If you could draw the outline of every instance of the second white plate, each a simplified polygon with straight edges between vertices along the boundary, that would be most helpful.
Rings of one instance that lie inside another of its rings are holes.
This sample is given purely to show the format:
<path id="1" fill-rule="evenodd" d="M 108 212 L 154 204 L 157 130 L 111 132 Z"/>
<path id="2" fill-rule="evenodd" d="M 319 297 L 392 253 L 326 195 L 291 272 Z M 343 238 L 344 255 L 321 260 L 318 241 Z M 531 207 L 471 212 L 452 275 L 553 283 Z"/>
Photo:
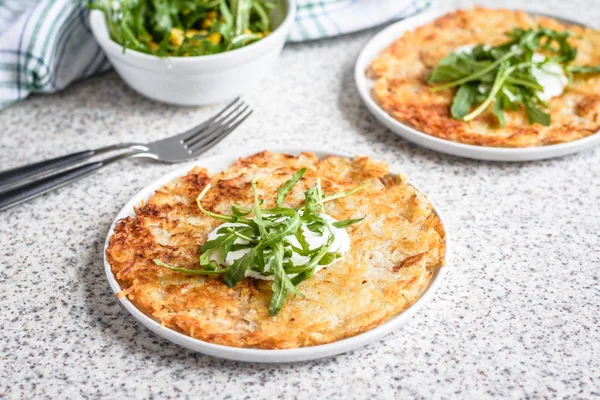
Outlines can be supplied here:
<path id="1" fill-rule="evenodd" d="M 600 132 L 585 138 L 570 142 L 546 146 L 523 148 L 503 148 L 469 145 L 442 139 L 426 134 L 403 123 L 393 118 L 379 106 L 372 96 L 373 81 L 368 78 L 365 73 L 369 67 L 371 62 L 383 50 L 405 33 L 433 21 L 451 10 L 437 10 L 428 12 L 406 19 L 391 25 L 372 38 L 362 50 L 355 64 L 355 80 L 360 97 L 368 109 L 379 121 L 393 132 L 405 139 L 421 146 L 440 152 L 468 158 L 495 161 L 530 161 L 563 156 L 591 148 L 600 144 Z M 573 24 L 582 25 L 581 23 L 566 20 L 560 17 L 554 16 L 553 17 Z"/>

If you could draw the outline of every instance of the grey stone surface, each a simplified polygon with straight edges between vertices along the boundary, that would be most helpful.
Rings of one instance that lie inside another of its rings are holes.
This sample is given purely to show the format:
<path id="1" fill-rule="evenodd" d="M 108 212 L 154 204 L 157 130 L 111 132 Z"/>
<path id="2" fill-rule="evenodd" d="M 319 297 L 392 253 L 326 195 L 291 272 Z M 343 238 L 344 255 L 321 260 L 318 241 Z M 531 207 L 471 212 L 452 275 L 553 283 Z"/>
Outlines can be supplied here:
<path id="1" fill-rule="evenodd" d="M 176 167 L 131 160 L 109 167 L 84 180 L 0 214 L 0 398 L 285 398 L 597 398 L 600 394 L 600 290 L 600 148 L 549 161 L 510 164 L 473 161 L 439 154 L 408 143 L 381 127 L 360 103 L 352 78 L 353 61 L 374 30 L 335 39 L 286 47 L 273 73 L 245 98 L 257 110 L 251 119 L 208 154 L 269 145 L 309 145 L 380 157 L 404 171 L 445 213 L 454 252 L 445 284 L 432 302 L 401 329 L 364 348 L 334 358 L 294 364 L 268 365 L 235 363 L 193 353 L 157 337 L 135 321 L 115 299 L 103 274 L 102 249 L 107 230 L 118 210 L 136 191 Z M 77 150 L 123 141 L 150 140 L 183 130 L 213 113 L 217 108 L 178 108 L 149 101 L 131 90 L 113 73 L 76 84 L 59 95 L 33 97 L 0 114 L 0 169 Z M 595 0 L 539 1 L 525 2 L 540 10 L 600 25 L 600 2 Z M 500 6 L 526 3 L 521 1 L 491 1 L 484 4 Z M 454 1 L 464 6 L 473 2 Z"/>

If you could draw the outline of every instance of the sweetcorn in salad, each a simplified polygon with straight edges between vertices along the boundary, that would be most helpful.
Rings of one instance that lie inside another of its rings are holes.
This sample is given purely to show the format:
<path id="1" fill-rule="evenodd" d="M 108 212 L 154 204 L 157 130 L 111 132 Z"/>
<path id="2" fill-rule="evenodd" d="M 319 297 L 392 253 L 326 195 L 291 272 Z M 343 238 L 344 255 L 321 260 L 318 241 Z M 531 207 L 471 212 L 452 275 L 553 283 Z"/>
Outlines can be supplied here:
<path id="1" fill-rule="evenodd" d="M 89 4 L 91 8 L 105 12 L 110 38 L 125 48 L 159 56 L 199 56 L 220 53 L 236 49 L 260 40 L 271 32 L 270 10 L 275 6 L 272 0 L 97 0 Z"/>

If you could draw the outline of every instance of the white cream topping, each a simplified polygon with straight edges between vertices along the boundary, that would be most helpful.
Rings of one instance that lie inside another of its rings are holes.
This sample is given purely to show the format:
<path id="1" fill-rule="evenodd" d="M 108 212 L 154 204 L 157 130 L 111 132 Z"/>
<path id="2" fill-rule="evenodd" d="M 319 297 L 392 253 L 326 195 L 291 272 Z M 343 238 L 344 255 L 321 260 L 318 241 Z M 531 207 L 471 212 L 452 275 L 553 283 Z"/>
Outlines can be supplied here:
<path id="1" fill-rule="evenodd" d="M 337 220 L 326 214 L 319 214 L 323 219 L 329 223 L 332 232 L 334 236 L 334 240 L 328 252 L 338 252 L 342 254 L 346 253 L 350 248 L 350 238 L 345 228 L 337 228 L 330 224 Z M 321 247 L 327 242 L 330 236 L 329 230 L 325 229 L 323 235 L 312 231 L 307 228 L 303 223 L 300 228 L 311 250 Z M 234 251 L 230 251 L 224 261 L 222 251 L 216 251 L 211 254 L 210 259 L 221 265 L 230 266 L 238 259 L 244 256 L 251 249 L 242 249 Z M 308 262 L 311 258 L 292 252 L 292 256 L 284 259 L 284 262 L 291 261 L 294 265 L 299 266 Z M 217 232 L 222 228 L 237 226 L 248 226 L 240 223 L 224 223 L 211 232 L 208 236 L 208 241 L 216 239 L 218 236 Z M 271 280 L 275 279 L 273 275 L 262 275 L 261 273 L 248 269 L 245 274 L 246 277 L 251 277 L 256 279 Z M 287 236 L 285 240 L 295 247 L 302 248 L 294 235 Z M 238 244 L 248 244 L 245 240 L 239 238 L 233 243 Z M 320 265 L 315 268 L 315 273 L 324 267 Z M 264 270 L 270 270 L 268 263 Z M 295 275 L 291 274 L 287 276 L 293 277 Z"/>
<path id="2" fill-rule="evenodd" d="M 547 101 L 554 97 L 561 95 L 568 83 L 568 79 L 565 75 L 563 68 L 558 64 L 549 62 L 539 67 L 532 68 L 532 73 L 538 82 L 543 87 L 543 91 L 537 93 L 541 100 Z M 535 62 L 543 62 L 546 56 L 535 53 L 531 59 Z"/>
<path id="3" fill-rule="evenodd" d="M 463 53 L 470 54 L 477 45 L 475 44 L 468 44 L 466 45 L 460 46 L 453 51 L 453 53 L 458 54 Z M 487 45 L 484 45 L 483 48 L 486 51 L 490 49 L 491 47 Z"/>

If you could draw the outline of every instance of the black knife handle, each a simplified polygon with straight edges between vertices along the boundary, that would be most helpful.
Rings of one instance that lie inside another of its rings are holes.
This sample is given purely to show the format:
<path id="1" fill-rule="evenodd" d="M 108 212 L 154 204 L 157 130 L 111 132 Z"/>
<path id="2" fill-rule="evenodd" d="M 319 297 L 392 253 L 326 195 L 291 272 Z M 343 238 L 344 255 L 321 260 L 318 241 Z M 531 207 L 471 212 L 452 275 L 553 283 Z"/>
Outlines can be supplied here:
<path id="1" fill-rule="evenodd" d="M 0 188 L 22 181 L 26 181 L 38 176 L 43 176 L 44 174 L 51 173 L 53 170 L 67 167 L 90 158 L 96 154 L 96 150 L 88 150 L 79 152 L 32 164 L 27 165 L 4 171 L 0 171 Z"/>
<path id="2" fill-rule="evenodd" d="M 82 166 L 59 173 L 6 191 L 0 192 L 0 212 L 13 206 L 34 198 L 43 194 L 72 182 L 90 174 L 107 164 L 103 161 L 99 161 L 82 165 Z"/>

